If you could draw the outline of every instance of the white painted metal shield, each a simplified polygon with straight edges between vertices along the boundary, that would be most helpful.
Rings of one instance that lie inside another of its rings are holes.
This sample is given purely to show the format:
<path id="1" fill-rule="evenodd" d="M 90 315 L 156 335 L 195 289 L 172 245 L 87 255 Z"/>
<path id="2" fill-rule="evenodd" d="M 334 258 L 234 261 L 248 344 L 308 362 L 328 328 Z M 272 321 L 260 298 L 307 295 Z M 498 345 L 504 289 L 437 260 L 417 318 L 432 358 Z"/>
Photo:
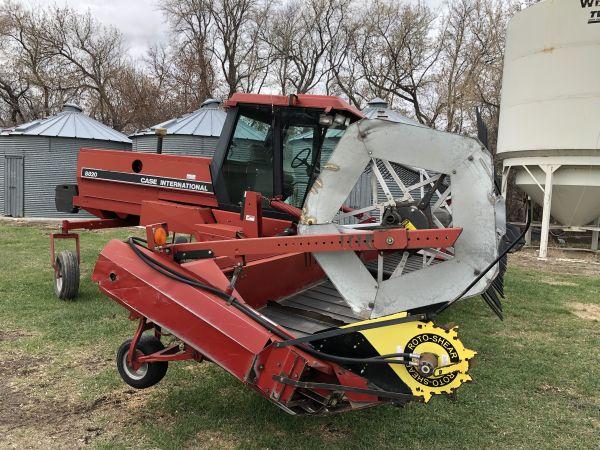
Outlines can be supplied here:
<path id="1" fill-rule="evenodd" d="M 497 257 L 499 236 L 502 232 L 503 224 L 497 224 L 496 209 L 503 209 L 501 198 L 495 194 L 491 156 L 479 142 L 473 139 L 434 130 L 422 126 L 374 120 L 363 120 L 349 127 L 309 192 L 304 205 L 299 233 L 305 235 L 346 232 L 361 225 L 340 225 L 336 223 L 341 208 L 357 181 L 369 165 L 373 176 L 374 194 L 372 204 L 364 207 L 364 211 L 381 215 L 384 207 L 397 201 L 413 199 L 411 192 L 432 187 L 439 174 L 446 174 L 450 179 L 450 186 L 443 192 L 436 192 L 434 223 L 441 228 L 441 213 L 447 213 L 452 227 L 461 227 L 463 231 L 453 249 L 435 249 L 421 252 L 422 268 L 406 273 L 404 269 L 408 256 L 404 254 L 389 278 L 383 277 L 383 255 L 377 263 L 377 275 L 373 276 L 363 261 L 353 252 L 315 253 L 315 257 L 333 283 L 356 313 L 364 317 L 377 317 L 452 300 L 482 271 Z M 397 167 L 420 168 L 425 177 L 423 181 L 412 186 L 406 186 L 395 172 Z M 493 269 L 467 295 L 475 295 L 485 291 L 497 273 Z M 401 198 L 393 197 L 400 191 Z"/>

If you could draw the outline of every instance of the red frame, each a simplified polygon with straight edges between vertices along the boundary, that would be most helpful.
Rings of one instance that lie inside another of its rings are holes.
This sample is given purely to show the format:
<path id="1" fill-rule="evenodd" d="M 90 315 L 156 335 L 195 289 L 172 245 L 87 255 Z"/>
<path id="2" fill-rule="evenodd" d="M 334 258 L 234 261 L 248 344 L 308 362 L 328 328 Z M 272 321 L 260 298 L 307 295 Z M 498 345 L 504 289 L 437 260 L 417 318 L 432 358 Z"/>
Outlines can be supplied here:
<path id="1" fill-rule="evenodd" d="M 181 252 L 203 250 L 210 250 L 215 257 L 241 257 L 249 255 L 272 254 L 291 254 L 309 252 L 353 251 L 387 251 L 408 249 L 437 248 L 452 247 L 462 232 L 462 228 L 455 228 L 416 230 L 410 231 L 403 228 L 394 228 L 385 230 L 359 231 L 341 234 L 330 234 L 295 236 L 268 237 L 240 239 L 227 239 L 215 241 L 174 245 L 168 246 L 171 254 Z M 148 236 L 153 236 L 149 231 Z M 149 229 L 157 225 L 151 225 Z"/>
<path id="2" fill-rule="evenodd" d="M 121 219 L 91 219 L 93 220 L 79 221 L 72 222 L 67 220 L 62 220 L 61 233 L 50 233 L 50 254 L 52 267 L 56 270 L 55 241 L 57 239 L 75 239 L 77 260 L 78 264 L 80 264 L 80 241 L 78 233 L 69 233 L 69 231 L 76 230 L 90 230 L 112 228 L 127 226 L 130 225 L 128 221 Z"/>
<path id="3" fill-rule="evenodd" d="M 146 317 L 139 318 L 138 326 L 131 342 L 127 355 L 127 362 L 134 370 L 138 370 L 141 365 L 145 363 L 164 361 L 173 361 L 194 360 L 201 362 L 203 358 L 201 354 L 185 343 L 184 348 L 181 352 L 179 344 L 172 345 L 160 351 L 148 355 L 144 355 L 136 349 L 144 331 L 154 329 L 156 337 L 159 338 L 161 333 L 153 324 L 148 322 Z"/>
<path id="4" fill-rule="evenodd" d="M 55 246 L 55 239 L 71 239 L 75 240 L 77 260 L 78 264 L 80 260 L 80 242 L 79 235 L 74 233 L 68 234 L 70 233 L 50 233 L 50 250 L 51 264 L 55 271 L 58 270 L 56 263 Z"/>

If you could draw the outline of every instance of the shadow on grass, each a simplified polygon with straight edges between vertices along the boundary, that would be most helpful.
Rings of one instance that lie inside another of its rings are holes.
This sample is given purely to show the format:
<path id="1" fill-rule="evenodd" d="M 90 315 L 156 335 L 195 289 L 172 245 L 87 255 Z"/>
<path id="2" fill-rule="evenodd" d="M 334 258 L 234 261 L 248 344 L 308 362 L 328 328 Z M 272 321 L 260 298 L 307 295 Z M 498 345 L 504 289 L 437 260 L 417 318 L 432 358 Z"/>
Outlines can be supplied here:
<path id="1" fill-rule="evenodd" d="M 150 419 L 143 424 L 145 431 L 155 445 L 164 448 L 175 448 L 187 445 L 200 445 L 210 440 L 217 446 L 287 448 L 319 448 L 337 446 L 345 447 L 366 444 L 371 438 L 364 438 L 364 430 L 372 430 L 379 437 L 383 428 L 395 427 L 399 434 L 409 430 L 415 424 L 406 423 L 406 418 L 424 406 L 415 404 L 402 409 L 390 406 L 381 407 L 338 415 L 317 417 L 299 416 L 290 416 L 268 401 L 242 385 L 234 378 L 213 365 L 194 380 L 187 379 L 183 384 L 169 390 L 151 400 L 147 407 L 166 419 L 158 423 Z"/>

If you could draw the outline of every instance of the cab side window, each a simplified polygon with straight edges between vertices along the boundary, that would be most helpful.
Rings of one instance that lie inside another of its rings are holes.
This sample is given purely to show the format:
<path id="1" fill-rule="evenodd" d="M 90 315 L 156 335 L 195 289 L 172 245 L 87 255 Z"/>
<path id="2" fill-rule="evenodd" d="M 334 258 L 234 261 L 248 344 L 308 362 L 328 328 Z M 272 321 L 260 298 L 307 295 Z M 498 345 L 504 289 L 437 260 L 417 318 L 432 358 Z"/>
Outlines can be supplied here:
<path id="1" fill-rule="evenodd" d="M 271 114 L 269 108 L 255 107 L 241 108 L 235 129 L 223 167 L 225 183 L 229 196 L 230 202 L 234 204 L 241 204 L 243 200 L 243 195 L 246 190 L 258 191 L 266 197 L 273 197 L 273 138 Z"/>

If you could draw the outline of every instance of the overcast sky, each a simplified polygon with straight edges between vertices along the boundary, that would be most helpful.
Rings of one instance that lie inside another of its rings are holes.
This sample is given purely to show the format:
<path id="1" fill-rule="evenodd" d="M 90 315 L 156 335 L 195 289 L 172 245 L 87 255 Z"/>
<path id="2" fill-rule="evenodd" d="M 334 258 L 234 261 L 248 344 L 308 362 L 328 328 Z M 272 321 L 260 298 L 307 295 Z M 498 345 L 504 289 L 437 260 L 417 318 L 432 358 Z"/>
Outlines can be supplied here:
<path id="1" fill-rule="evenodd" d="M 157 0 L 22 0 L 25 4 L 44 6 L 57 4 L 62 5 L 66 4 L 80 11 L 90 10 L 93 16 L 104 24 L 112 25 L 119 29 L 124 35 L 126 44 L 132 56 L 136 57 L 144 54 L 150 45 L 165 39 L 168 33 L 167 27 L 163 20 L 162 14 L 156 9 Z"/>
<path id="2" fill-rule="evenodd" d="M 80 11 L 90 10 L 93 16 L 103 23 L 112 25 L 119 29 L 124 34 L 126 44 L 132 56 L 137 57 L 144 55 L 150 45 L 165 40 L 168 34 L 168 30 L 161 13 L 157 10 L 156 5 L 159 0 L 21 0 L 24 4 L 44 6 L 56 4 L 61 5 L 66 4 Z M 436 8 L 441 4 L 443 0 L 423 0 L 429 7 Z M 406 0 L 410 2 L 419 0 Z"/>

